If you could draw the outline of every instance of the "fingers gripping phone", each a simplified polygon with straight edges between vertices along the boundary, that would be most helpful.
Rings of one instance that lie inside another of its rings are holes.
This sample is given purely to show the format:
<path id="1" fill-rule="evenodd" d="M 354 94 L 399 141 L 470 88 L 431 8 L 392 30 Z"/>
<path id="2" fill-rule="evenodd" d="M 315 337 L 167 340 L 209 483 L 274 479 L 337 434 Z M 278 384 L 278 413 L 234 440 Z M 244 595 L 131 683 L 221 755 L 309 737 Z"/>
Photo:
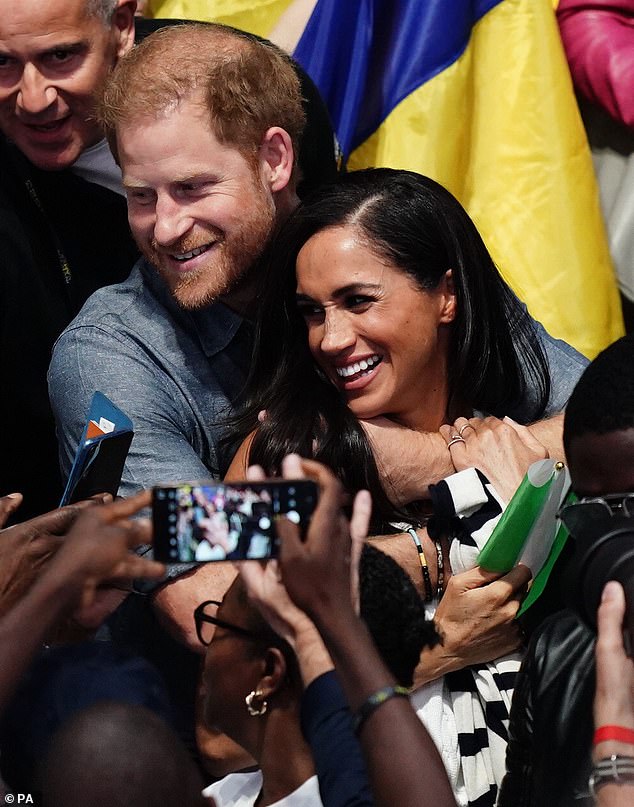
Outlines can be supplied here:
<path id="1" fill-rule="evenodd" d="M 317 485 L 310 480 L 278 480 L 257 483 L 247 481 L 228 484 L 212 482 L 199 482 L 153 488 L 154 558 L 165 563 L 222 561 L 229 560 L 265 559 L 278 556 L 279 541 L 275 523 L 282 515 L 305 530 L 319 498 Z"/>

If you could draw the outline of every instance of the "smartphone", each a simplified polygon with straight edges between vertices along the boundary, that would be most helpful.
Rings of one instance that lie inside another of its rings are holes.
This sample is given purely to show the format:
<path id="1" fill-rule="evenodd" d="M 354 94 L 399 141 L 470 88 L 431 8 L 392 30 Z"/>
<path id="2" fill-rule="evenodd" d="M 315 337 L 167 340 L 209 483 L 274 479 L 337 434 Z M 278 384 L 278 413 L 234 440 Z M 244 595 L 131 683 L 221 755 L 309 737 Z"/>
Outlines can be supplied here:
<path id="1" fill-rule="evenodd" d="M 115 498 L 120 485 L 124 466 L 133 436 L 132 431 L 107 435 L 95 441 L 86 441 L 78 450 L 69 479 L 60 503 L 59 507 L 86 499 L 98 493 L 109 493 Z"/>
<path id="2" fill-rule="evenodd" d="M 228 484 L 212 482 L 199 482 L 153 488 L 154 558 L 165 563 L 222 561 L 229 560 L 267 559 L 278 556 L 279 540 L 275 525 L 280 516 L 284 516 L 305 530 L 317 503 L 318 491 L 317 484 L 309 480 L 277 480 L 256 483 L 247 481 Z"/>

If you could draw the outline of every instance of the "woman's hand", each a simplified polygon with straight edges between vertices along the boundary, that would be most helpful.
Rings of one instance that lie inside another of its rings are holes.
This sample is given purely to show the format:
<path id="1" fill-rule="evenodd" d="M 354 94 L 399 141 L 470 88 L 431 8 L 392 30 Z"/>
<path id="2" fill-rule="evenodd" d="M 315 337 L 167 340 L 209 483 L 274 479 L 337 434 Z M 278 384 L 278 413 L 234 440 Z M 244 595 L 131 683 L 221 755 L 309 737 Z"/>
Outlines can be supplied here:
<path id="1" fill-rule="evenodd" d="M 501 577 L 496 573 L 486 571 L 478 567 L 452 576 L 436 612 L 434 620 L 442 642 L 433 648 L 424 650 L 415 674 L 415 686 L 419 686 L 437 678 L 446 673 L 471 665 L 490 661 L 515 650 L 521 643 L 520 628 L 514 620 L 531 574 L 529 568 L 519 565 L 507 574 Z"/>
<path id="2" fill-rule="evenodd" d="M 371 509 L 371 499 L 368 491 L 360 491 L 355 497 L 352 517 L 349 524 L 342 510 L 343 491 L 340 483 L 328 468 L 318 463 L 292 455 L 284 459 L 284 476 L 298 472 L 316 481 L 320 489 L 319 501 L 304 541 L 300 538 L 298 528 L 290 522 L 279 523 L 279 531 L 282 537 L 281 564 L 283 581 L 293 601 L 316 621 L 322 630 L 329 614 L 335 615 L 343 609 L 350 609 L 358 614 L 358 569 L 362 546 L 367 536 Z"/>
<path id="3" fill-rule="evenodd" d="M 288 641 L 295 651 L 299 661 L 304 686 L 308 686 L 315 678 L 332 668 L 333 664 L 316 627 L 308 615 L 292 602 L 282 580 L 282 572 L 277 561 L 273 560 L 264 565 L 257 562 L 246 562 L 239 565 L 239 573 L 245 583 L 250 599 L 274 630 Z M 311 542 L 315 521 L 321 522 L 325 540 L 338 541 L 349 559 L 346 565 L 336 559 L 336 550 L 328 554 L 329 571 L 324 577 L 324 582 L 331 578 L 333 565 L 338 563 L 344 575 L 342 604 L 348 604 L 358 611 L 358 573 L 361 548 L 366 535 L 369 519 L 369 505 L 364 509 L 357 503 L 349 534 L 340 534 L 342 516 L 341 511 L 342 496 L 339 484 L 330 473 L 315 463 L 304 463 L 298 456 L 292 455 L 284 459 L 282 466 L 284 479 L 297 479 L 311 476 L 321 483 L 321 497 L 308 532 L 307 543 Z M 297 527 L 282 518 L 276 524 L 284 545 L 288 541 L 293 542 L 298 538 Z M 330 498 L 331 493 L 335 507 L 329 511 L 334 523 L 329 524 L 320 517 Z M 248 471 L 248 479 L 260 480 L 265 477 L 260 467 L 252 466 Z M 301 573 L 296 569 L 291 576 L 300 588 L 309 587 L 309 583 L 301 581 Z M 315 476 L 312 466 L 324 471 L 327 476 Z M 362 505 L 366 498 L 362 496 L 360 500 Z"/>
<path id="4" fill-rule="evenodd" d="M 483 472 L 505 502 L 509 501 L 532 463 L 548 457 L 548 451 L 534 436 L 528 428 L 517 423 L 508 417 L 503 420 L 493 417 L 468 419 L 461 417 L 456 420 L 453 426 L 446 425 L 440 426 L 440 432 L 446 441 L 456 472 L 473 466 Z"/>

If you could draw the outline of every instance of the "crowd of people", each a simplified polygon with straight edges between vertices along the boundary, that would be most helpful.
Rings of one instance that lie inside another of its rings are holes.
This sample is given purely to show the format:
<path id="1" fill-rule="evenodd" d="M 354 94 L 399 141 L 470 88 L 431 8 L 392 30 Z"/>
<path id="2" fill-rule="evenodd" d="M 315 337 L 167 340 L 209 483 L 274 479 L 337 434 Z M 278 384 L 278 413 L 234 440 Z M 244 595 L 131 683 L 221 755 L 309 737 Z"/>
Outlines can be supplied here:
<path id="1" fill-rule="evenodd" d="M 135 0 L 0 0 L 0 289 L 0 352 L 5 379 L 0 401 L 0 627 L 0 770 L 8 792 L 30 795 L 44 805 L 189 805 L 306 807 L 356 805 L 622 805 L 634 799 L 634 665 L 629 655 L 634 571 L 634 338 L 626 335 L 591 362 L 546 331 L 502 278 L 469 215 L 449 191 L 427 176 L 386 168 L 339 173 L 336 141 L 320 95 L 303 69 L 272 43 L 222 25 L 141 19 Z M 519 562 L 497 571 L 478 566 L 478 556 L 532 464 L 568 465 L 573 489 L 560 518 L 571 533 L 535 606 L 517 615 L 538 570 Z M 117 500 L 108 495 L 56 508 L 96 390 L 131 417 L 134 433 Z M 191 509 L 165 516 L 199 548 L 169 566 L 152 559 L 151 487 L 179 483 Z M 316 482 L 320 498 L 308 525 L 273 512 L 255 484 L 272 477 Z M 279 536 L 279 558 L 231 564 L 248 516 L 268 548 L 272 521 Z M 243 513 L 227 487 L 220 502 L 210 479 L 236 483 L 269 509 Z"/>

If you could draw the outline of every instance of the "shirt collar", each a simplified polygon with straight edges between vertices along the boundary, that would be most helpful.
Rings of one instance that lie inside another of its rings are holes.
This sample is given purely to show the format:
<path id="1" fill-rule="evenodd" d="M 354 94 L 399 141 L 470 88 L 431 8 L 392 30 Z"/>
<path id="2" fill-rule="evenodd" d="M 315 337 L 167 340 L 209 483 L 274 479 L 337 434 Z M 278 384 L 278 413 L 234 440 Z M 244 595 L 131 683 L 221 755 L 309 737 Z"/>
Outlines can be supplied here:
<path id="1" fill-rule="evenodd" d="M 212 357 L 226 348 L 233 339 L 243 322 L 243 318 L 219 300 L 197 310 L 186 310 L 178 305 L 156 269 L 142 257 L 139 263 L 144 280 L 154 295 L 176 320 L 180 322 L 183 328 L 189 333 L 195 332 L 203 350 L 208 357 Z"/>

